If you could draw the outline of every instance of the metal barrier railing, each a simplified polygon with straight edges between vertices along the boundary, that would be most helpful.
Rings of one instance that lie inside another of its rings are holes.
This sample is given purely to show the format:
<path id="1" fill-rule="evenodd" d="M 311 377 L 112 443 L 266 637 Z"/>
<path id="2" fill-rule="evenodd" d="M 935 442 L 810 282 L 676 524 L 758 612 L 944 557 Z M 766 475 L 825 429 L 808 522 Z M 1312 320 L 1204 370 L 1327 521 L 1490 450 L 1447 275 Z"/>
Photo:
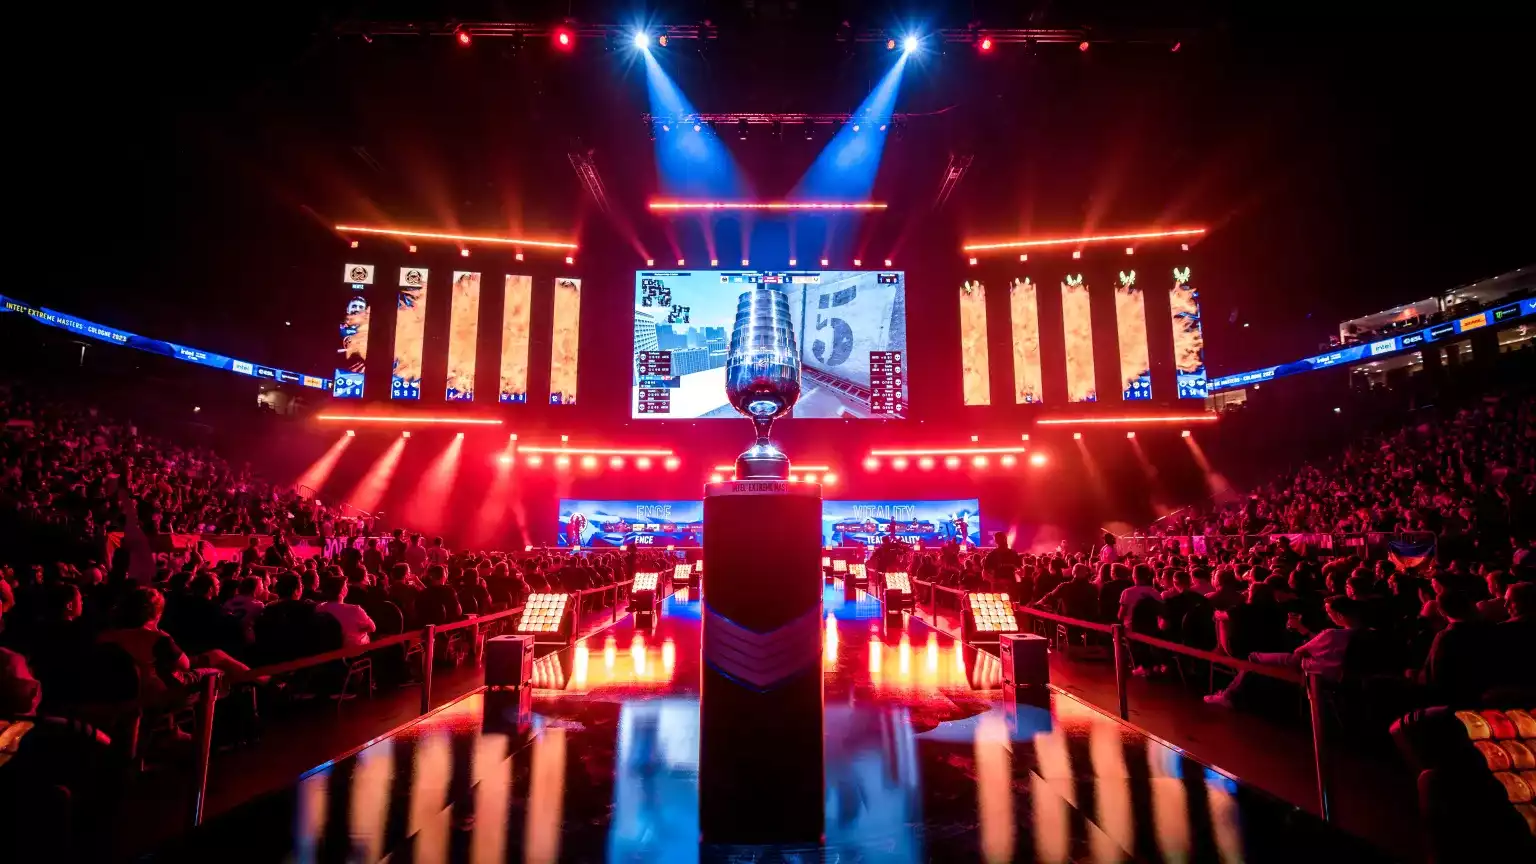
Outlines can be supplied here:
<path id="1" fill-rule="evenodd" d="M 1330 790 L 1321 681 L 1320 675 L 1286 667 L 1263 665 L 1221 653 L 1196 648 L 1130 631 L 1121 623 L 1109 624 L 1073 618 L 1026 605 L 1015 604 L 1015 613 L 1033 619 L 1052 622 L 1069 627 L 1108 635 L 1112 641 L 1118 716 L 1129 722 L 1129 700 L 1128 683 L 1131 673 L 1129 642 L 1137 642 L 1164 651 L 1300 686 L 1307 696 L 1317 789 L 1318 813 L 1326 820 L 1331 820 Z M 937 617 L 939 592 L 963 597 L 969 591 L 913 580 L 914 589 L 928 588 L 930 614 Z M 914 599 L 921 610 L 921 591 Z M 963 600 L 958 606 L 963 615 Z"/>
<path id="2" fill-rule="evenodd" d="M 471 631 L 471 654 L 477 667 L 482 659 L 482 632 L 487 625 L 508 619 L 523 612 L 522 605 L 441 625 L 428 625 L 418 630 L 389 636 L 361 645 L 347 647 L 234 673 L 210 673 L 193 686 L 170 696 L 190 698 L 195 718 L 195 761 L 193 775 L 195 786 L 189 820 L 191 828 L 202 823 L 205 811 L 217 706 L 222 693 L 239 686 L 263 683 L 273 678 L 358 657 L 385 649 L 420 644 L 420 707 L 418 718 L 433 711 L 433 673 L 436 637 L 441 634 L 467 629 Z M 576 597 L 575 612 L 579 625 L 582 599 L 589 596 L 603 597 L 610 611 L 610 623 L 617 621 L 621 602 L 633 580 L 569 592 Z M 121 716 L 160 708 L 168 698 L 162 694 L 152 706 L 143 699 L 123 704 L 115 709 Z"/>

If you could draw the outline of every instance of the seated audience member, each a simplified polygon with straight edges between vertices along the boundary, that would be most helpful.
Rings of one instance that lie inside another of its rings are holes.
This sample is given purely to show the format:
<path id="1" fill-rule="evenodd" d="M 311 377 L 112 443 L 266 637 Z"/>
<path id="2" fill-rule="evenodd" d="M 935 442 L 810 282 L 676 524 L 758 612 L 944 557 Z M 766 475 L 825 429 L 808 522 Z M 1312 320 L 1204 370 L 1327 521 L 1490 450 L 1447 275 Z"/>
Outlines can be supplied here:
<path id="1" fill-rule="evenodd" d="M 98 638 L 99 642 L 121 648 L 132 660 L 138 671 L 141 697 L 152 699 L 162 698 L 177 688 L 195 683 L 206 670 L 229 672 L 247 671 L 247 667 L 220 651 L 205 652 L 193 662 L 170 635 L 158 629 L 164 609 L 164 600 L 157 588 L 139 587 L 128 593 L 118 611 L 117 626 L 102 633 Z"/>
<path id="2" fill-rule="evenodd" d="M 232 649 L 243 643 L 240 622 L 224 610 L 216 598 L 219 588 L 216 577 L 211 573 L 199 573 L 191 579 L 185 592 L 169 610 L 163 628 L 174 637 L 183 649 L 195 655 L 208 651 Z"/>
<path id="3" fill-rule="evenodd" d="M 1161 594 L 1153 585 L 1155 574 L 1151 566 L 1143 563 L 1135 566 L 1132 570 L 1133 585 L 1122 593 L 1119 598 L 1118 620 L 1131 631 L 1149 634 L 1155 634 L 1157 615 L 1161 608 Z"/>
<path id="4" fill-rule="evenodd" d="M 250 644 L 255 641 L 254 624 L 266 604 L 256 596 L 261 590 L 261 580 L 255 576 L 245 576 L 239 580 L 237 593 L 223 604 L 223 610 L 238 623 L 244 643 Z"/>
<path id="5" fill-rule="evenodd" d="M 418 607 L 423 591 L 423 586 L 407 565 L 399 565 L 392 570 L 387 591 L 388 600 L 397 606 L 400 610 L 407 628 L 414 629 L 422 627 Z"/>
<path id="6" fill-rule="evenodd" d="M 1497 678 L 1498 687 L 1514 692 L 1520 700 L 1536 700 L 1536 653 L 1536 582 L 1521 582 L 1506 588 L 1505 601 L 1509 618 L 1494 627 L 1495 663 L 1502 667 Z"/>
<path id="7" fill-rule="evenodd" d="M 315 603 L 303 597 L 303 589 L 299 576 L 291 572 L 283 572 L 277 577 L 274 592 L 278 599 L 266 605 L 257 617 L 253 627 L 256 651 L 262 663 L 272 663 L 295 659 L 321 651 L 321 636 Z"/>
<path id="8" fill-rule="evenodd" d="M 1080 563 L 1073 566 L 1071 579 L 1060 584 L 1049 593 L 1037 600 L 1034 605 L 1053 610 L 1064 616 L 1084 620 L 1094 620 L 1098 610 L 1098 590 L 1092 583 L 1092 571 L 1087 564 Z"/>
<path id="9" fill-rule="evenodd" d="M 456 622 L 465 617 L 457 594 L 452 587 L 447 584 L 447 569 L 440 565 L 429 565 L 425 575 L 425 585 L 416 601 L 416 607 L 420 626 L 439 625 Z"/>
<path id="10" fill-rule="evenodd" d="M 1210 594 L 1215 590 L 1211 571 L 1205 567 L 1196 567 L 1191 570 L 1191 586 L 1193 590 L 1203 596 Z"/>
<path id="11" fill-rule="evenodd" d="M 1450 623 L 1435 635 L 1423 668 L 1418 673 L 1418 681 L 1427 688 L 1433 703 L 1455 707 L 1478 706 L 1483 693 L 1495 682 L 1496 666 L 1491 660 L 1494 647 L 1494 626 L 1481 618 L 1469 597 L 1461 591 L 1450 590 L 1439 597 L 1439 607 Z"/>
<path id="12" fill-rule="evenodd" d="M 1217 569 L 1214 575 L 1213 583 L 1215 587 L 1205 596 L 1215 611 L 1227 611 L 1244 602 L 1243 583 L 1235 568 L 1229 565 Z"/>
<path id="13" fill-rule="evenodd" d="M 1506 620 L 1509 616 L 1505 599 L 1507 591 L 1517 581 L 1511 571 L 1495 570 L 1487 573 L 1486 582 L 1490 598 L 1476 602 L 1476 613 L 1484 620 L 1490 623 L 1499 623 Z"/>
<path id="14" fill-rule="evenodd" d="M 1195 613 L 1208 613 L 1209 603 L 1204 596 L 1194 588 L 1193 576 L 1187 569 L 1173 572 L 1173 587 L 1163 595 L 1160 619 L 1163 638 L 1173 641 L 1183 642 L 1187 636 L 1206 642 L 1213 641 L 1214 633 L 1208 639 L 1202 632 L 1198 633 L 1193 629 L 1197 626 L 1191 616 Z"/>
<path id="15" fill-rule="evenodd" d="M 1296 616 L 1292 616 L 1291 627 L 1312 638 L 1290 653 L 1257 652 L 1249 655 L 1248 660 L 1257 664 L 1291 668 L 1332 680 L 1339 680 L 1345 672 L 1345 660 L 1351 641 L 1364 630 L 1362 611 L 1358 603 L 1342 595 L 1334 595 L 1324 602 L 1329 619 L 1337 626 L 1314 634 L 1309 633 Z M 1251 673 L 1245 671 L 1239 673 L 1228 688 L 1204 697 L 1207 703 L 1231 707 L 1241 701 L 1245 687 L 1250 685 Z"/>
<path id="16" fill-rule="evenodd" d="M 340 576 L 332 576 L 323 580 L 321 592 L 323 600 L 316 609 L 316 613 L 335 619 L 340 626 L 343 648 L 367 644 L 376 628 L 375 622 L 361 606 L 347 603 L 348 582 Z"/>

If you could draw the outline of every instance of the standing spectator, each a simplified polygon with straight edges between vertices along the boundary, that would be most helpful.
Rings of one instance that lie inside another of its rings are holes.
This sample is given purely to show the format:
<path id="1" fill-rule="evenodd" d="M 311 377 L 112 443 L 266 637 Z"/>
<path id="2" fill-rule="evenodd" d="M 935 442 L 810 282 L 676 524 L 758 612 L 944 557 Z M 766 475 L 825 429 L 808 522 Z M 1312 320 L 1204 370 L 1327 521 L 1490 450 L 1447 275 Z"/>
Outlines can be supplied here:
<path id="1" fill-rule="evenodd" d="M 411 542 L 405 554 L 405 562 L 409 565 L 412 572 L 424 572 L 429 563 L 429 554 L 424 545 L 424 540 L 422 534 L 413 534 Z"/>
<path id="2" fill-rule="evenodd" d="M 444 542 L 442 537 L 438 536 L 433 538 L 432 544 L 431 548 L 427 550 L 427 562 L 428 566 L 433 565 L 446 566 L 449 558 L 449 553 L 444 547 Z M 424 568 L 414 571 L 420 573 L 425 572 Z"/>

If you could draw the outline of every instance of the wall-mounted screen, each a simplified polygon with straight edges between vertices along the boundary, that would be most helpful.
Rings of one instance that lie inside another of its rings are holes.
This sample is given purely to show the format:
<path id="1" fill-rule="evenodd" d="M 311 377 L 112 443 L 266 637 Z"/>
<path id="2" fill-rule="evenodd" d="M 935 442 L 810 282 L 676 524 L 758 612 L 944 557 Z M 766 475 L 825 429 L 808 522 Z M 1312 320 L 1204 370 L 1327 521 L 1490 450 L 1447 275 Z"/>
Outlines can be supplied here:
<path id="1" fill-rule="evenodd" d="M 1012 333 L 1015 398 L 1015 404 L 1038 404 L 1043 402 L 1043 378 L 1041 364 L 1038 286 L 1026 277 L 1014 280 L 1010 290 L 1010 313 Z"/>
<path id="2" fill-rule="evenodd" d="M 1191 281 L 1191 267 L 1172 269 L 1173 284 L 1169 292 L 1170 299 L 1178 394 L 1179 398 L 1204 399 L 1208 393 L 1203 336 L 1198 293 Z"/>
<path id="3" fill-rule="evenodd" d="M 424 345 L 426 304 L 429 272 L 424 268 L 401 267 L 396 299 L 396 318 L 391 380 L 391 399 L 416 400 L 420 399 L 421 369 Z"/>
<path id="4" fill-rule="evenodd" d="M 980 545 L 982 532 L 978 498 L 957 500 L 886 500 L 824 501 L 822 511 L 823 545 L 854 546 L 878 544 L 894 524 L 896 537 L 906 542 L 920 541 L 927 545 L 938 545 L 952 540 Z"/>
<path id="5" fill-rule="evenodd" d="M 473 401 L 474 397 L 481 273 L 475 272 L 455 272 L 452 285 L 448 348 L 448 366 L 445 401 Z"/>
<path id="6" fill-rule="evenodd" d="M 743 295 L 762 288 L 786 294 L 789 322 L 783 337 L 799 360 L 802 395 L 791 416 L 802 418 L 899 418 L 905 416 L 908 394 L 906 358 L 905 277 L 901 271 L 678 271 L 637 271 L 636 280 L 631 416 L 648 420 L 738 417 L 726 400 L 725 372 L 731 337 L 738 329 L 738 308 L 753 308 L 739 303 Z"/>
<path id="7" fill-rule="evenodd" d="M 336 398 L 361 399 L 364 393 L 366 360 L 371 312 L 366 294 L 367 287 L 373 284 L 375 272 L 374 265 L 347 263 L 344 267 L 344 280 L 351 288 L 340 327 L 340 341 L 334 379 L 335 385 L 333 393 Z"/>
<path id="8" fill-rule="evenodd" d="M 1064 276 L 1061 284 L 1068 393 L 1068 402 L 1094 402 L 1097 398 L 1093 350 L 1092 318 L 1089 287 L 1081 274 Z"/>
<path id="9" fill-rule="evenodd" d="M 1152 394 L 1144 293 L 1136 283 L 1136 271 L 1119 271 L 1115 291 L 1116 317 L 1118 336 L 1122 396 L 1127 401 L 1151 400 Z"/>
<path id="10" fill-rule="evenodd" d="M 551 374 L 549 402 L 553 405 L 574 405 L 577 401 L 577 386 L 581 279 L 560 278 L 555 280 L 553 311 Z"/>
<path id="11" fill-rule="evenodd" d="M 592 500 L 563 499 L 559 503 L 557 542 L 560 547 L 617 548 L 632 542 L 637 545 L 663 548 L 670 545 L 680 547 L 701 547 L 703 534 L 702 500 L 682 501 Z"/>
<path id="12" fill-rule="evenodd" d="M 506 275 L 505 280 L 500 365 L 499 402 L 521 404 L 527 401 L 532 282 L 532 277 L 524 275 Z"/>
<path id="13" fill-rule="evenodd" d="M 962 285 L 959 296 L 960 310 L 962 372 L 962 396 L 964 405 L 990 405 L 990 379 L 985 286 L 980 280 L 966 280 Z"/>

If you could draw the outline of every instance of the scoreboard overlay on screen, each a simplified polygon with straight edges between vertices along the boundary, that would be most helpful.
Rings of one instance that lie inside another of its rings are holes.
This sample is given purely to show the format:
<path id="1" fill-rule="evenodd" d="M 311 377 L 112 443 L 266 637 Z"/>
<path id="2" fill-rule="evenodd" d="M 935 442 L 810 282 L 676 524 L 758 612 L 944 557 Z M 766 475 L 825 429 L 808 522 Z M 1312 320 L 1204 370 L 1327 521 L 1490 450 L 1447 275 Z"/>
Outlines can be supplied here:
<path id="1" fill-rule="evenodd" d="M 725 369 L 739 296 L 760 286 L 782 291 L 788 296 L 801 372 L 802 395 L 791 416 L 802 418 L 903 418 L 908 402 L 904 272 L 896 271 L 677 271 L 637 271 L 634 328 L 634 360 L 631 391 L 632 418 L 643 419 L 725 418 L 738 416 L 725 397 Z"/>

